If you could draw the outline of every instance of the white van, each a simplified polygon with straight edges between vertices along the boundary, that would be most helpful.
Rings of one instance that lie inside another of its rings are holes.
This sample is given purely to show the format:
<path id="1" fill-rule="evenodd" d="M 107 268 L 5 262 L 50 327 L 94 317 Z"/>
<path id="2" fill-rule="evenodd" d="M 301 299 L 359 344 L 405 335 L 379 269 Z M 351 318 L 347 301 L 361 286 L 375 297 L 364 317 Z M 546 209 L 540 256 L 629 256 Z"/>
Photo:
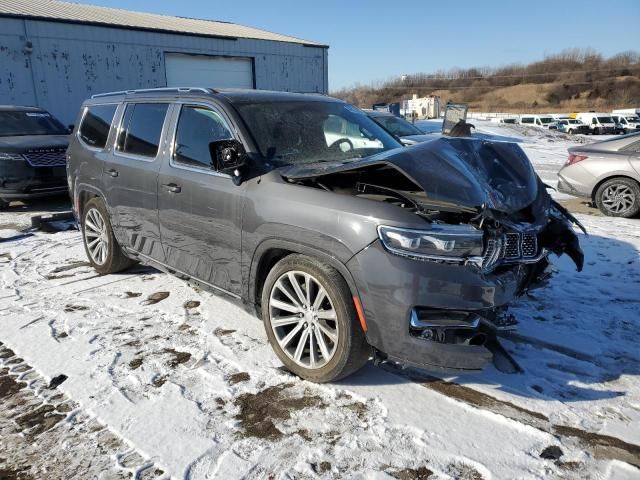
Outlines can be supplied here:
<path id="1" fill-rule="evenodd" d="M 525 125 L 548 129 L 552 130 L 557 129 L 557 125 L 556 120 L 550 115 L 522 115 L 519 122 L 521 125 Z"/>
<path id="2" fill-rule="evenodd" d="M 576 114 L 576 118 L 580 120 L 589 126 L 589 132 L 593 134 L 611 134 L 616 133 L 616 123 L 609 113 L 586 112 Z"/>
<path id="3" fill-rule="evenodd" d="M 625 133 L 629 133 L 637 131 L 640 131 L 640 119 L 637 115 L 627 114 L 612 113 L 611 116 L 614 120 Z"/>

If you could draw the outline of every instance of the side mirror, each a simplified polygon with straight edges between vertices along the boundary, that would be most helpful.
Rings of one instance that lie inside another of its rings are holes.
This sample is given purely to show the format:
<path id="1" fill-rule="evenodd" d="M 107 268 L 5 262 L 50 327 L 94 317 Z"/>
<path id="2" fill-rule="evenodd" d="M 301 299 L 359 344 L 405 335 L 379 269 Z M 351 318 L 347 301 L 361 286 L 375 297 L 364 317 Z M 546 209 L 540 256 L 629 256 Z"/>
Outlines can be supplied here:
<path id="1" fill-rule="evenodd" d="M 69 124 L 68 127 L 68 132 L 71 133 L 73 132 L 74 128 L 74 124 Z"/>
<path id="2" fill-rule="evenodd" d="M 231 175 L 235 177 L 239 176 L 239 169 L 246 164 L 246 152 L 242 144 L 234 139 L 211 142 L 209 145 L 212 164 L 219 172 Z"/>

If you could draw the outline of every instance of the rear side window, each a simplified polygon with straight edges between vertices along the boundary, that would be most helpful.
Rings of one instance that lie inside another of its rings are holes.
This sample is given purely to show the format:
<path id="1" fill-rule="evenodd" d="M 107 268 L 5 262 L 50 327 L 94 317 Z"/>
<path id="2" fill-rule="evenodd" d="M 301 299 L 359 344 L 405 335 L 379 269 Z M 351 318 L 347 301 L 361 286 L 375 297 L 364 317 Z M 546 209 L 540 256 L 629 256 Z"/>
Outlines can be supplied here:
<path id="1" fill-rule="evenodd" d="M 117 149 L 123 152 L 146 157 L 155 157 L 158 151 L 162 129 L 168 107 L 168 104 L 154 103 L 140 103 L 136 104 L 127 104 L 122 123 L 122 129 L 119 135 Z"/>
<path id="2" fill-rule="evenodd" d="M 176 133 L 175 144 L 174 161 L 179 164 L 204 168 L 212 168 L 212 160 L 210 152 L 210 142 L 232 139 L 233 137 L 223 118 L 213 110 L 204 107 L 194 106 L 183 106 L 179 118 Z"/>
<path id="3" fill-rule="evenodd" d="M 534 123 L 534 119 L 530 117 L 525 117 L 521 119 L 521 123 L 526 124 L 530 124 Z"/>
<path id="4" fill-rule="evenodd" d="M 83 142 L 93 147 L 103 149 L 106 144 L 110 128 L 116 109 L 117 105 L 95 105 L 88 107 L 78 131 Z"/>

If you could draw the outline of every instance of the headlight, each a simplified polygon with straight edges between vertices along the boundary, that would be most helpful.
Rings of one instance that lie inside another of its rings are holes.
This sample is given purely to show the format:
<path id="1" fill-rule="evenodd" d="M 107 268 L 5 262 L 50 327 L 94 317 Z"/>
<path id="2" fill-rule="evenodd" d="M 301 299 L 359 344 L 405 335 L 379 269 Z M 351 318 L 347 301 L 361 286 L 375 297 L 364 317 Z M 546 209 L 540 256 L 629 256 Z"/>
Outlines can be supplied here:
<path id="1" fill-rule="evenodd" d="M 408 229 L 386 226 L 379 226 L 378 231 L 380 239 L 387 250 L 395 254 L 426 259 L 461 262 L 472 258 L 476 261 L 482 257 L 483 251 L 483 232 L 471 226 L 463 225 L 441 225 L 437 224 L 428 229 L 420 230 Z"/>
<path id="2" fill-rule="evenodd" d="M 25 156 L 21 154 L 16 153 L 12 153 L 0 152 L 0 160 L 7 160 L 22 161 L 26 160 Z"/>

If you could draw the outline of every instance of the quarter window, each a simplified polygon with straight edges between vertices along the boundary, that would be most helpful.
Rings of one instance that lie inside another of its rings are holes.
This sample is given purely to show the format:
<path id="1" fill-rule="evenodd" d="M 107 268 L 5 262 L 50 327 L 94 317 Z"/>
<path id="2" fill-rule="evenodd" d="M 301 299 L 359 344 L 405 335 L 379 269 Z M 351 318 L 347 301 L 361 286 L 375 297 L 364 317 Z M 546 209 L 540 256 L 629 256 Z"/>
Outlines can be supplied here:
<path id="1" fill-rule="evenodd" d="M 206 107 L 194 106 L 183 106 L 178 121 L 175 140 L 175 149 L 173 159 L 178 164 L 206 168 L 213 168 L 210 144 L 217 141 L 232 139 L 233 137 L 224 119 L 216 112 Z"/>
<path id="2" fill-rule="evenodd" d="M 106 144 L 110 128 L 116 109 L 117 105 L 95 105 L 88 107 L 78 131 L 83 142 L 93 147 L 103 149 Z"/>
<path id="3" fill-rule="evenodd" d="M 162 129 L 168 106 L 168 104 L 155 103 L 140 103 L 136 104 L 127 104 L 122 123 L 122 129 L 119 135 L 118 142 L 118 149 L 123 152 L 148 157 L 155 157 L 158 151 Z"/>

